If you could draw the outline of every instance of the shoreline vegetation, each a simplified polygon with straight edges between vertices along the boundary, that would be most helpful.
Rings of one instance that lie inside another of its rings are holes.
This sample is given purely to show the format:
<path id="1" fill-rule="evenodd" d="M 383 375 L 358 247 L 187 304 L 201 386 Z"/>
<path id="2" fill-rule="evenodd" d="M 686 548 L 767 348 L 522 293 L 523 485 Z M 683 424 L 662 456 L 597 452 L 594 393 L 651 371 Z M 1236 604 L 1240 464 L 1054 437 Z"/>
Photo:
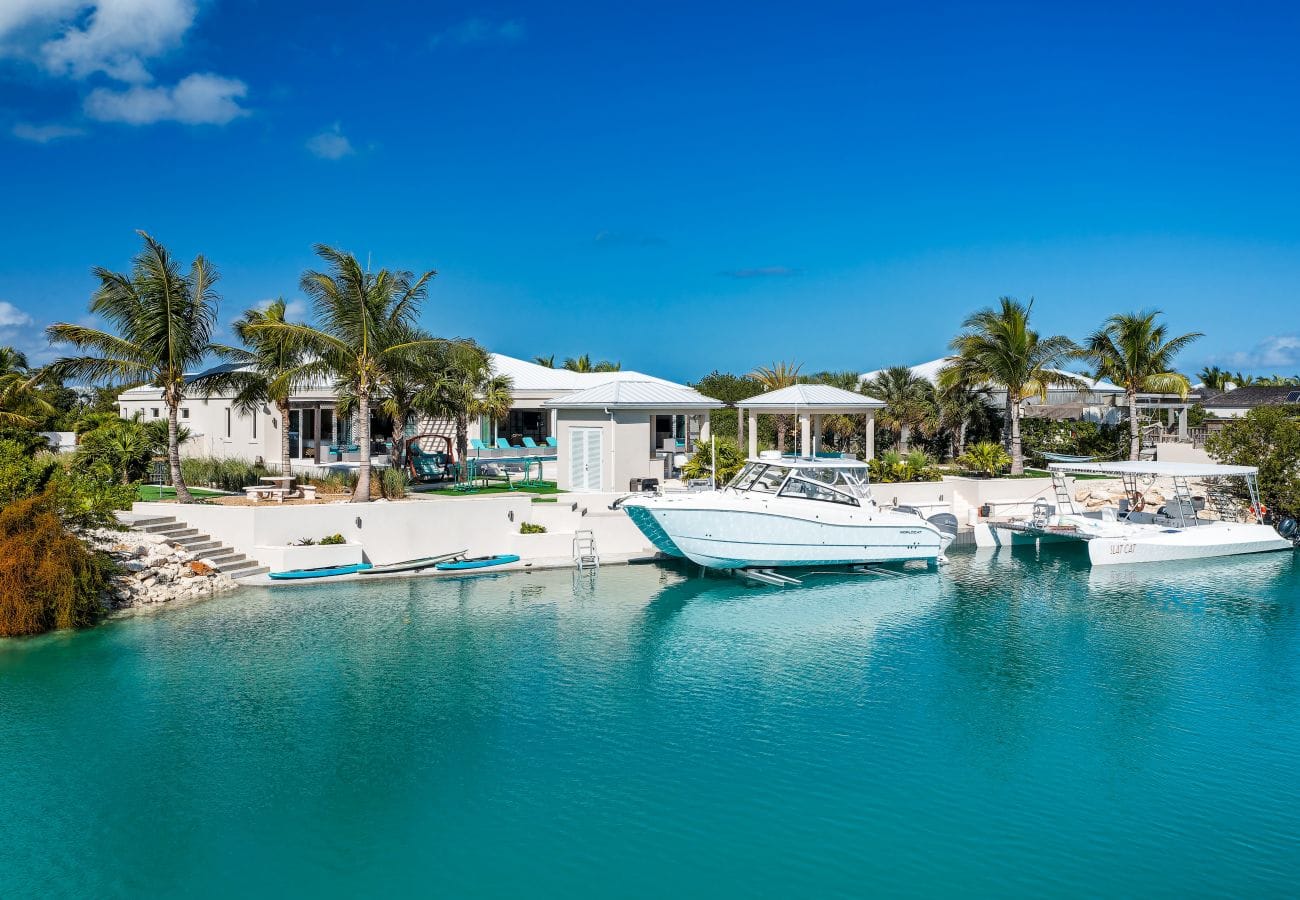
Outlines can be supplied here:
<path id="1" fill-rule="evenodd" d="M 473 339 L 432 335 L 418 324 L 437 271 L 412 272 L 364 266 L 350 253 L 320 244 L 314 247 L 323 267 L 303 272 L 298 287 L 311 303 L 311 317 L 295 322 L 283 298 L 243 312 L 232 328 L 239 344 L 215 344 L 221 273 L 203 254 L 184 265 L 151 235 L 139 231 L 142 246 L 126 272 L 96 266 L 89 311 L 98 325 L 55 323 L 46 336 L 64 355 L 40 369 L 11 347 L 0 351 L 0 636 L 95 624 L 113 603 L 111 585 L 126 564 L 93 537 L 117 526 L 113 515 L 147 494 L 170 494 L 176 503 L 211 502 L 214 490 L 232 494 L 290 466 L 287 428 L 281 428 L 280 459 L 273 465 L 181 456 L 180 447 L 190 436 L 178 413 L 184 398 L 230 396 L 240 411 L 272 406 L 286 422 L 290 397 L 307 385 L 334 384 L 340 421 L 357 421 L 358 470 L 303 477 L 325 502 L 401 499 L 409 490 L 401 456 L 407 424 L 422 417 L 450 422 L 459 459 L 467 458 L 471 422 L 504 418 L 513 402 L 513 383 L 493 371 L 488 351 Z M 1034 303 L 1004 297 L 962 320 L 947 363 L 932 382 L 897 364 L 864 381 L 857 371 L 806 372 L 798 362 L 774 362 L 741 375 L 712 371 L 692 387 L 727 404 L 709 420 L 714 439 L 686 463 L 686 477 L 727 480 L 745 461 L 737 441 L 736 402 L 800 382 L 824 383 L 881 399 L 879 449 L 870 474 L 879 483 L 940 480 L 946 474 L 1023 478 L 1046 451 L 1112 458 L 1137 455 L 1140 423 L 1136 396 L 1147 391 L 1187 397 L 1191 379 L 1175 370 L 1175 360 L 1201 333 L 1171 335 L 1157 310 L 1112 315 L 1080 345 L 1064 335 L 1042 335 L 1033 326 Z M 1257 465 L 1269 508 L 1291 515 L 1300 514 L 1300 420 L 1287 408 L 1255 410 L 1210 438 L 1207 449 L 1222 461 Z M 1083 390 L 1088 382 L 1068 365 L 1123 388 L 1127 423 L 1118 425 L 1026 418 L 1021 402 L 1064 386 Z M 161 389 L 164 419 L 120 419 L 117 394 L 141 384 Z M 862 429 L 852 416 L 827 416 L 824 422 L 824 447 L 863 458 Z M 758 427 L 759 445 L 787 451 L 797 428 L 790 416 L 767 416 Z M 392 448 L 394 466 L 372 467 L 371 410 Z M 580 355 L 564 359 L 562 367 L 581 372 L 619 371 L 622 363 Z M 52 454 L 41 431 L 75 432 L 77 446 L 71 454 Z M 1210 387 L 1248 383 L 1251 376 L 1209 368 L 1199 374 Z M 228 364 L 199 379 L 185 377 L 213 356 Z M 157 462 L 165 462 L 167 486 L 145 485 Z M 536 358 L 541 365 L 557 365 L 553 355 Z"/>

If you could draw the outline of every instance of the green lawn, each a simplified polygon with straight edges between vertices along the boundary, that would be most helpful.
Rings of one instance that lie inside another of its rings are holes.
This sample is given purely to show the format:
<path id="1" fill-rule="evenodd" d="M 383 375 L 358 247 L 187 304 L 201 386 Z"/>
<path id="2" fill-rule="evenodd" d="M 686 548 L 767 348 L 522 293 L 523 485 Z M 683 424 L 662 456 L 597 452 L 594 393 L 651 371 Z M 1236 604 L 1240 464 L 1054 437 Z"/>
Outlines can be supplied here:
<path id="1" fill-rule="evenodd" d="M 170 486 L 146 485 L 142 484 L 138 486 L 138 500 L 143 501 L 157 501 L 175 498 L 175 489 Z M 190 487 L 190 493 L 196 497 L 206 497 L 223 496 L 222 492 L 201 488 Z"/>

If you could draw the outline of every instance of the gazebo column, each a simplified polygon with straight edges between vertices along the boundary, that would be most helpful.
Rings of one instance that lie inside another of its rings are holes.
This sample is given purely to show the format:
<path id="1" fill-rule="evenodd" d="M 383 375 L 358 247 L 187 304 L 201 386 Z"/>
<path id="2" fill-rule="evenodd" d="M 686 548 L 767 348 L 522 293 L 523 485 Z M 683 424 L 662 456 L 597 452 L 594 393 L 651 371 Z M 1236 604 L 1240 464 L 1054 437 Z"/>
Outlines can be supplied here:
<path id="1" fill-rule="evenodd" d="M 700 443 L 707 443 L 711 437 L 711 417 L 709 413 L 704 413 L 699 416 L 699 439 Z"/>
<path id="2" fill-rule="evenodd" d="M 1178 427 L 1178 436 L 1180 441 L 1187 441 L 1189 436 L 1188 425 L 1188 419 L 1189 409 L 1187 404 L 1179 408 L 1177 421 Z"/>
<path id="3" fill-rule="evenodd" d="M 811 430 L 810 414 L 799 414 L 800 436 L 800 444 L 799 451 L 801 456 L 808 457 L 812 455 L 811 448 L 811 441 L 810 428 Z"/>
<path id="4" fill-rule="evenodd" d="M 746 429 L 745 428 L 745 412 L 743 406 L 736 406 L 737 416 L 737 427 L 736 438 L 737 446 L 743 451 L 746 445 L 745 438 Z"/>
<path id="5" fill-rule="evenodd" d="M 820 413 L 813 416 L 813 436 L 812 453 L 814 456 L 822 451 L 823 447 L 823 417 Z"/>
<path id="6" fill-rule="evenodd" d="M 750 457 L 756 457 L 758 454 L 758 433 L 757 412 L 751 408 L 748 413 L 748 453 Z"/>
<path id="7" fill-rule="evenodd" d="M 864 442 L 864 455 L 866 460 L 870 460 L 874 458 L 875 441 L 875 411 L 870 411 L 866 413 L 866 420 Z"/>

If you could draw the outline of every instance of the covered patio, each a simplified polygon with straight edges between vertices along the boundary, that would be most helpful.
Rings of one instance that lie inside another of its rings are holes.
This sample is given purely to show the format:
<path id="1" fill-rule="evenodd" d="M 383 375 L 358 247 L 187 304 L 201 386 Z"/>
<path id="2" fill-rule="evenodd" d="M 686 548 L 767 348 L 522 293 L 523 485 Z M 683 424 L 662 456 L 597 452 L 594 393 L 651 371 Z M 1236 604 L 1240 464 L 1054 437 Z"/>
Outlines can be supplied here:
<path id="1" fill-rule="evenodd" d="M 875 429 L 875 411 L 884 407 L 884 403 L 868 396 L 828 385 L 814 384 L 797 384 L 738 402 L 738 442 L 743 448 L 747 434 L 749 456 L 756 456 L 758 452 L 758 416 L 762 414 L 794 416 L 797 420 L 799 437 L 798 450 L 800 456 L 813 456 L 821 450 L 824 417 L 830 415 L 865 416 L 864 445 L 866 459 L 874 459 Z"/>

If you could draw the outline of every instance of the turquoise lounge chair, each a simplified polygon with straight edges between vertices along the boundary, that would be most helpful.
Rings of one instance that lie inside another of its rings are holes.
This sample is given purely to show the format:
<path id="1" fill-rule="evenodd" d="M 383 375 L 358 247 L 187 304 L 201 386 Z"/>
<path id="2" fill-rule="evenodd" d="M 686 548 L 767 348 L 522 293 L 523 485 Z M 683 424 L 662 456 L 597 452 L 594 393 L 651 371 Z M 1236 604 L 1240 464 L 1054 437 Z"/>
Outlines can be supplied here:
<path id="1" fill-rule="evenodd" d="M 549 436 L 545 439 L 548 447 L 552 448 L 556 448 L 558 444 L 557 438 L 553 436 Z"/>
<path id="2" fill-rule="evenodd" d="M 471 439 L 470 444 L 471 448 L 477 451 L 482 451 L 488 449 L 487 447 L 481 439 Z"/>
<path id="3" fill-rule="evenodd" d="M 536 442 L 533 438 L 526 436 L 522 438 L 523 447 L 527 449 L 538 449 L 538 446 Z"/>
<path id="4" fill-rule="evenodd" d="M 517 450 L 522 448 L 515 447 L 510 444 L 507 439 L 499 437 L 496 440 L 496 449 L 503 450 Z"/>

